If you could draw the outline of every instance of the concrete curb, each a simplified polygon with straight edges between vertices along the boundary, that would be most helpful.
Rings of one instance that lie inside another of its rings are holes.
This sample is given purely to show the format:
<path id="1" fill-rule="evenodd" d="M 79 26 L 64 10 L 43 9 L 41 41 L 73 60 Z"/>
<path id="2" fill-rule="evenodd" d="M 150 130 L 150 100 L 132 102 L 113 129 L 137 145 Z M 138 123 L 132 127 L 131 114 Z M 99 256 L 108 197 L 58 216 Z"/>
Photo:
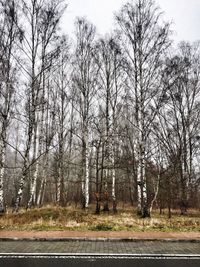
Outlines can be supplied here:
<path id="1" fill-rule="evenodd" d="M 64 258 L 69 259 L 80 258 L 91 259 L 93 258 L 98 259 L 96 258 L 105 259 L 200 259 L 200 254 L 117 254 L 97 253 L 73 253 L 75 254 L 69 253 L 0 253 L 0 259 L 3 258 L 15 258 L 13 259 L 22 258 L 48 258 L 46 259 L 53 258 Z"/>
<path id="2" fill-rule="evenodd" d="M 155 242 L 183 242 L 200 243 L 200 239 L 199 238 L 195 239 L 179 238 L 104 238 L 98 237 L 100 238 L 92 237 L 67 237 L 59 238 L 31 237 L 22 237 L 24 238 L 18 237 L 0 237 L 0 241 L 31 241 L 50 242 L 69 242 L 73 241 L 77 242 L 81 241 L 98 242 L 150 242 L 148 241 Z"/>

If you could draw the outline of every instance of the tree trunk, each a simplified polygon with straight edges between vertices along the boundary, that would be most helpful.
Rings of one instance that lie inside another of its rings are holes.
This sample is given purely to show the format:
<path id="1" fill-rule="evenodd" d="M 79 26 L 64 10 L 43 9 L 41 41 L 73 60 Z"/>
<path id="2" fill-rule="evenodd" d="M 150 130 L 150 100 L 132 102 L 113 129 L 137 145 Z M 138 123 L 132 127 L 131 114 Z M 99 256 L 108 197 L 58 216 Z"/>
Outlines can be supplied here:
<path id="1" fill-rule="evenodd" d="M 17 194 L 15 203 L 13 207 L 13 212 L 18 212 L 20 207 L 24 186 L 26 179 L 28 168 L 29 156 L 31 143 L 32 137 L 33 126 L 31 122 L 32 122 L 32 119 L 30 119 L 29 126 L 28 137 L 26 149 L 24 159 L 22 172 L 21 177 Z"/>
<path id="2" fill-rule="evenodd" d="M 5 212 L 4 197 L 4 176 L 5 170 L 4 166 L 5 162 L 5 151 L 6 153 L 5 149 L 6 149 L 4 144 L 3 143 L 2 141 L 0 144 L 0 213 L 4 213 Z"/>
<path id="3" fill-rule="evenodd" d="M 113 167 L 112 172 L 112 196 L 113 208 L 113 212 L 116 213 L 117 213 L 117 208 L 116 195 L 115 186 L 116 178 L 115 167 L 114 156 L 112 158 L 112 166 L 113 164 L 112 169 Z M 114 152 L 112 153 L 114 154 Z"/>
<path id="4" fill-rule="evenodd" d="M 86 133 L 86 137 L 85 141 L 86 145 L 85 162 L 85 208 L 88 208 L 89 206 L 89 158 L 88 143 L 88 133 Z"/>
<path id="5" fill-rule="evenodd" d="M 27 206 L 27 208 L 31 208 L 32 204 L 34 206 L 36 203 L 36 188 L 38 175 L 39 167 L 39 160 L 37 159 L 39 156 L 41 152 L 41 142 L 39 145 L 39 138 L 40 140 L 39 133 L 39 127 L 38 123 L 39 119 L 38 117 L 37 124 L 35 125 L 34 138 L 34 152 L 33 161 L 36 161 L 35 165 L 35 169 L 32 175 L 30 191 L 30 195 L 29 200 Z"/>

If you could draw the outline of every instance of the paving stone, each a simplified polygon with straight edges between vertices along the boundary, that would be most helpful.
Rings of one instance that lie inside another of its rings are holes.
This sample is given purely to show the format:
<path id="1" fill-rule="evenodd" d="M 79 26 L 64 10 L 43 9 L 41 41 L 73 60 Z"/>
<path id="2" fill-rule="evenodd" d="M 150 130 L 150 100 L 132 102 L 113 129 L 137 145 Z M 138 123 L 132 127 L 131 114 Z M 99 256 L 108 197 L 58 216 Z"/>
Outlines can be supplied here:
<path id="1" fill-rule="evenodd" d="M 154 241 L 120 242 L 122 241 L 117 242 L 93 241 L 38 241 L 0 241 L 0 253 L 94 253 L 117 254 L 200 254 L 200 243 L 184 242 L 170 242 Z"/>

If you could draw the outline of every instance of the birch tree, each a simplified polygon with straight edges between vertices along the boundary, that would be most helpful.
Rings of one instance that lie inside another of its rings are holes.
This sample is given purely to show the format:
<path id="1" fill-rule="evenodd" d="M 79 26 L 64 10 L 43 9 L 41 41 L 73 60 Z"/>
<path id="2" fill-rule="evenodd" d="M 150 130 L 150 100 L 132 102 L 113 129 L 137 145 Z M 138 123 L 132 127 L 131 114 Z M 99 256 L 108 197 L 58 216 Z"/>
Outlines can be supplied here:
<path id="1" fill-rule="evenodd" d="M 195 157 L 197 151 L 196 142 L 196 137 L 199 133 L 199 104 L 200 106 L 199 97 L 200 92 L 199 87 L 199 42 L 192 45 L 183 41 L 179 46 L 177 53 L 172 58 L 168 58 L 165 70 L 165 80 L 164 78 L 165 85 L 168 89 L 164 96 L 166 103 L 164 110 L 160 110 L 159 121 L 159 128 L 160 138 L 165 146 L 169 161 L 169 165 L 174 166 L 175 174 L 177 176 L 180 194 L 180 202 L 181 214 L 183 215 L 187 213 L 189 194 L 189 189 L 194 181 L 196 168 Z"/>
<path id="2" fill-rule="evenodd" d="M 41 44 L 41 66 L 39 74 L 38 74 L 40 90 L 38 98 L 37 108 L 36 112 L 37 114 L 34 137 L 35 145 L 35 157 L 33 160 L 45 152 L 41 150 L 44 142 L 44 118 L 46 89 L 46 74 L 49 68 L 55 68 L 55 60 L 57 66 L 60 51 L 60 47 L 62 47 L 63 43 L 56 44 L 58 39 L 57 32 L 58 24 L 64 9 L 61 5 L 62 1 L 52 1 L 48 3 L 41 8 L 40 22 L 39 24 Z M 36 203 L 36 188 L 38 177 L 39 164 L 39 160 L 36 160 L 35 168 L 31 185 L 31 189 L 28 207 Z"/>
<path id="3" fill-rule="evenodd" d="M 57 182 L 57 187 L 56 202 L 59 204 L 64 205 L 66 199 L 65 195 L 66 185 L 66 181 L 64 181 L 64 165 L 66 150 L 67 136 L 70 128 L 67 122 L 69 118 L 68 114 L 69 98 L 70 100 L 69 83 L 70 74 L 69 67 L 69 59 L 68 50 L 69 50 L 67 42 L 66 37 L 63 36 L 61 43 L 62 50 L 59 56 L 58 61 L 59 66 L 53 75 L 54 75 L 54 79 L 55 89 L 57 92 L 57 99 L 55 99 L 56 103 L 57 120 L 58 120 L 57 124 L 58 142 L 58 151 L 57 162 L 58 166 L 57 175 L 58 173 Z"/>
<path id="4" fill-rule="evenodd" d="M 73 80 L 74 84 L 77 89 L 76 91 L 78 98 L 79 108 L 78 106 L 79 111 L 81 127 L 82 156 L 82 183 L 83 205 L 84 208 L 88 208 L 89 202 L 89 126 L 91 114 L 91 105 L 93 97 L 95 92 L 97 75 L 95 66 L 94 61 L 94 54 L 93 56 L 94 49 L 95 27 L 83 18 L 78 18 L 75 25 L 76 27 L 76 43 L 74 63 L 74 75 Z"/>
<path id="5" fill-rule="evenodd" d="M 21 67 L 28 80 L 26 91 L 28 97 L 26 106 L 27 112 L 27 122 L 28 126 L 27 133 L 27 138 L 24 151 L 22 173 L 20 180 L 19 187 L 14 208 L 13 211 L 18 211 L 20 203 L 21 203 L 22 195 L 27 174 L 30 170 L 30 166 L 34 166 L 34 172 L 31 181 L 30 197 L 28 203 L 28 207 L 30 207 L 34 199 L 34 203 L 36 199 L 35 194 L 36 186 L 36 182 L 38 174 L 38 165 L 37 161 L 40 156 L 41 148 L 40 140 L 39 136 L 41 133 L 43 126 L 39 127 L 39 122 L 42 118 L 44 112 L 40 112 L 41 105 L 40 101 L 43 99 L 45 84 L 44 85 L 45 77 L 45 71 L 49 68 L 52 63 L 52 59 L 57 55 L 57 51 L 49 47 L 56 34 L 60 18 L 65 8 L 60 0 L 56 1 L 42 1 L 35 0 L 31 1 L 22 1 L 23 18 L 27 23 L 22 31 L 23 42 L 20 48 L 26 63 L 23 67 L 21 63 Z M 30 153 L 32 149 L 32 160 L 30 160 Z"/>
<path id="6" fill-rule="evenodd" d="M 135 117 L 133 124 L 137 133 L 135 150 L 136 150 L 138 166 L 137 167 L 137 182 L 138 212 L 143 217 L 151 216 L 150 215 L 147 192 L 145 168 L 147 155 L 146 150 L 146 144 L 149 134 L 152 121 L 158 106 L 154 104 L 154 99 L 157 94 L 161 92 L 160 87 L 160 77 L 161 61 L 164 54 L 169 45 L 168 37 L 169 35 L 169 23 L 161 23 L 161 13 L 155 5 L 153 1 L 149 0 L 138 0 L 136 3 L 130 2 L 123 6 L 120 12 L 116 15 L 116 19 L 119 26 L 122 37 L 122 45 L 127 56 L 128 66 L 126 70 L 128 74 L 132 88 L 133 101 Z"/>
<path id="7" fill-rule="evenodd" d="M 11 121 L 14 108 L 13 104 L 14 100 L 13 98 L 15 90 L 16 76 L 16 66 L 14 61 L 13 63 L 13 58 L 12 54 L 16 49 L 15 42 L 18 42 L 18 30 L 16 26 L 18 22 L 17 13 L 17 7 L 18 3 L 13 1 L 0 1 L 0 20 L 1 24 L 0 29 L 0 212 L 5 212 L 4 199 L 4 188 L 3 184 L 5 171 L 6 149 L 8 142 L 8 128 Z"/>
<path id="8" fill-rule="evenodd" d="M 117 110 L 120 100 L 120 96 L 122 89 L 122 55 L 120 47 L 117 43 L 117 36 L 107 36 L 103 39 L 100 39 L 96 47 L 97 52 L 96 55 L 96 60 L 99 70 L 99 103 L 101 103 L 104 108 L 104 119 L 105 123 L 104 130 L 105 156 L 104 162 L 105 166 L 102 166 L 104 173 L 104 184 L 105 194 L 108 194 L 108 184 L 111 177 L 112 183 L 111 181 L 112 186 L 111 191 L 113 206 L 113 211 L 116 212 L 116 194 L 115 190 L 116 176 L 115 166 L 117 135 L 117 126 L 118 110 Z M 108 203 L 108 199 L 106 199 L 104 207 L 104 211 L 109 211 Z"/>

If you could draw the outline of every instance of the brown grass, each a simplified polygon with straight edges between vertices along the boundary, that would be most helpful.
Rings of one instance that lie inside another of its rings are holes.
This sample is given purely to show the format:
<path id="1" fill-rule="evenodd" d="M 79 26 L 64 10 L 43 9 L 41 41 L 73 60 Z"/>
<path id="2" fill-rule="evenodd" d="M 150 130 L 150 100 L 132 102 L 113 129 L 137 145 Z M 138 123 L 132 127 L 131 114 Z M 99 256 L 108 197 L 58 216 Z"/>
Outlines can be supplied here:
<path id="1" fill-rule="evenodd" d="M 104 231 L 118 231 L 122 230 L 135 231 L 160 231 L 164 232 L 173 231 L 200 231 L 200 212 L 193 210 L 189 211 L 188 216 L 180 216 L 178 211 L 173 211 L 173 215 L 171 219 L 167 219 L 167 213 L 161 216 L 157 210 L 152 212 L 152 218 L 142 219 L 137 216 L 135 211 L 128 207 L 124 210 L 120 209 L 116 215 L 111 212 L 107 213 L 102 212 L 99 216 L 94 214 L 94 206 L 91 210 L 84 211 L 79 208 L 69 207 L 65 208 L 53 206 L 47 206 L 39 209 L 32 209 L 28 211 L 21 209 L 18 214 L 12 214 L 10 210 L 4 215 L 0 216 L 0 230 L 4 229 L 7 230 L 81 230 Z"/>

